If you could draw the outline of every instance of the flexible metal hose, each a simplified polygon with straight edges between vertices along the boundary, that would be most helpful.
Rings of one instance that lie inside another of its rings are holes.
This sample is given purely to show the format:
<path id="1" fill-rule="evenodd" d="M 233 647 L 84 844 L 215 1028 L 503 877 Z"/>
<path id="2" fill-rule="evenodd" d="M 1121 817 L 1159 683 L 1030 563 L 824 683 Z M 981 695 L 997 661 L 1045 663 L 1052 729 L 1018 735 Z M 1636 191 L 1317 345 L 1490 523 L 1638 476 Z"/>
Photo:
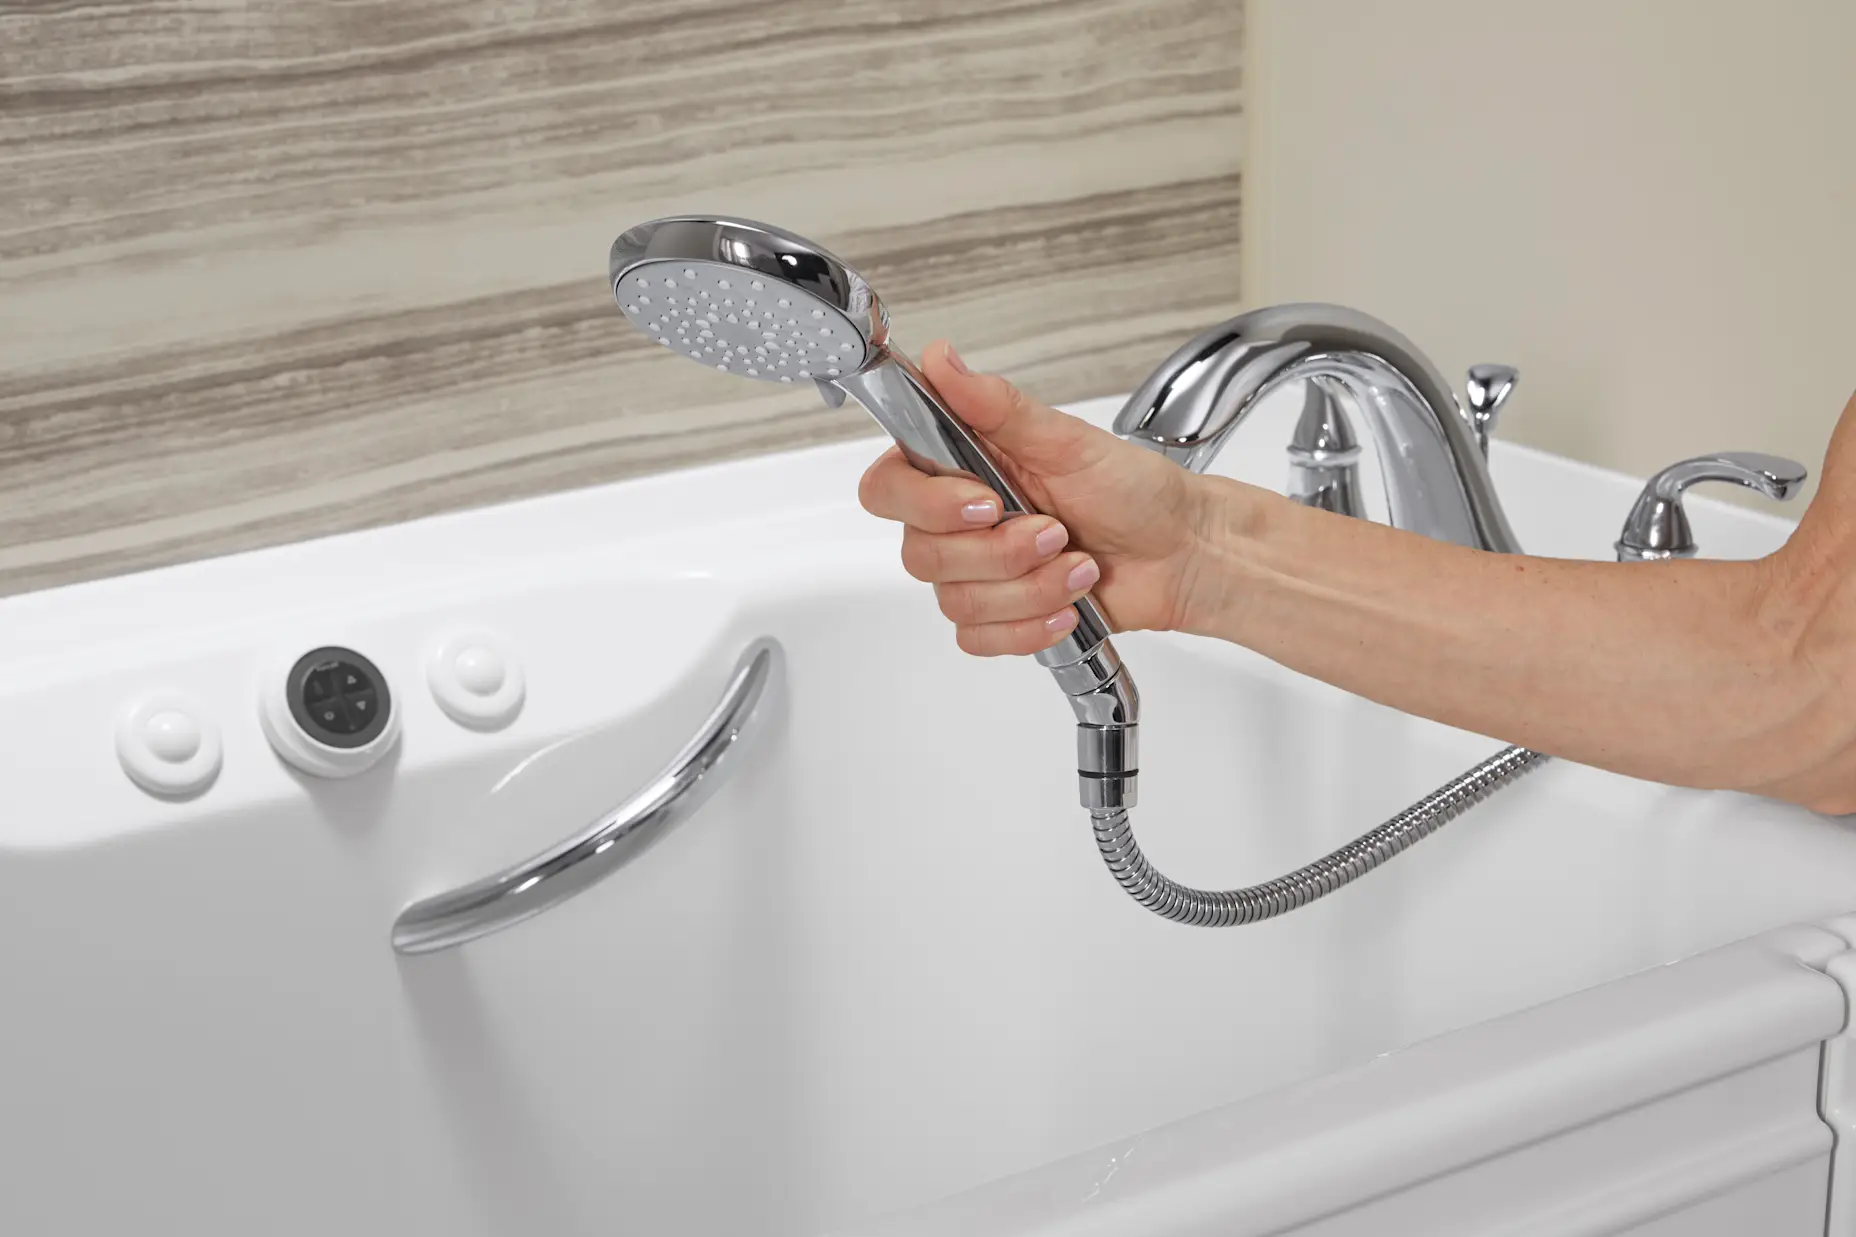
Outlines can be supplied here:
<path id="1" fill-rule="evenodd" d="M 1257 922 L 1300 908 L 1347 885 L 1418 842 L 1503 787 L 1515 781 L 1551 758 L 1513 745 L 1466 771 L 1351 843 L 1283 877 L 1246 888 L 1223 891 L 1198 890 L 1178 883 L 1158 872 L 1139 849 L 1126 808 L 1095 809 L 1090 812 L 1098 847 L 1112 875 L 1126 892 L 1146 908 L 1174 922 L 1210 927 L 1233 926 Z"/>

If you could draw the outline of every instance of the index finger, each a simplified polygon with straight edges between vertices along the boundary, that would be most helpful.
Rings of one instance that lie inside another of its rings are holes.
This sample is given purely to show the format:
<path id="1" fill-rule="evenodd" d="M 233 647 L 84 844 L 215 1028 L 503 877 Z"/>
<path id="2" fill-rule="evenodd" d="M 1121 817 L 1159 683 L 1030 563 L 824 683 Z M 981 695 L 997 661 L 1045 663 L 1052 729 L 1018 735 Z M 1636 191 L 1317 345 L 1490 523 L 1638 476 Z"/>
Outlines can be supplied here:
<path id="1" fill-rule="evenodd" d="M 998 496 L 988 487 L 972 478 L 955 476 L 930 477 L 912 467 L 897 449 L 892 448 L 871 465 L 860 482 L 859 499 L 867 512 L 931 533 L 947 533 L 984 528 L 999 522 L 1003 510 Z"/>

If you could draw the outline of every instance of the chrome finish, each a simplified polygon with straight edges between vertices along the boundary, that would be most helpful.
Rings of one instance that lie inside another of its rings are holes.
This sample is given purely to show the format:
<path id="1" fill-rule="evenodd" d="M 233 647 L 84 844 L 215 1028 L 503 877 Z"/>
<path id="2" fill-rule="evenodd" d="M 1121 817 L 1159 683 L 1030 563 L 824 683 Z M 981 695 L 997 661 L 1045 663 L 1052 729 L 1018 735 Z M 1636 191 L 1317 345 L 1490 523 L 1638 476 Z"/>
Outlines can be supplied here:
<path id="1" fill-rule="evenodd" d="M 1078 768 L 1083 774 L 1114 775 L 1138 770 L 1138 724 L 1098 726 L 1084 724 L 1077 727 Z"/>
<path id="2" fill-rule="evenodd" d="M 1079 725 L 1103 726 L 1132 725 L 1138 723 L 1140 710 L 1139 692 L 1130 672 L 1124 665 L 1101 685 L 1085 692 L 1070 694 L 1068 698 Z"/>
<path id="3" fill-rule="evenodd" d="M 1298 909 L 1347 885 L 1417 843 L 1486 798 L 1548 761 L 1550 757 L 1512 745 L 1465 772 L 1356 840 L 1322 858 L 1280 878 L 1246 888 L 1223 891 L 1196 890 L 1165 877 L 1146 859 L 1133 835 L 1127 811 L 1113 806 L 1092 810 L 1091 817 L 1098 848 L 1115 880 L 1140 904 L 1167 919 L 1194 926 L 1221 927 L 1253 923 Z"/>
<path id="4" fill-rule="evenodd" d="M 1499 411 L 1510 396 L 1518 379 L 1518 370 L 1511 366 L 1492 363 L 1480 363 L 1469 367 L 1466 378 L 1466 398 L 1471 421 L 1484 457 L 1488 455 L 1489 441 L 1496 427 Z"/>
<path id="5" fill-rule="evenodd" d="M 1754 452 L 1727 452 L 1683 460 L 1656 473 L 1646 484 L 1628 516 L 1615 547 L 1619 561 L 1654 561 L 1695 556 L 1698 550 L 1683 503 L 1684 492 L 1695 483 L 1712 481 L 1731 482 L 1757 490 L 1776 501 L 1792 498 L 1809 475 L 1803 464 L 1785 458 Z"/>
<path id="6" fill-rule="evenodd" d="M 1138 804 L 1138 773 L 1129 773 L 1124 775 L 1093 777 L 1085 774 L 1080 778 L 1082 806 L 1091 813 L 1093 819 L 1098 812 L 1119 811 L 1125 816 L 1125 812 Z"/>
<path id="7" fill-rule="evenodd" d="M 815 381 L 829 403 L 850 395 L 866 408 L 914 466 L 929 474 L 962 474 L 980 481 L 998 494 L 1007 517 L 1032 510 L 978 437 L 944 404 L 917 367 L 889 341 L 886 311 L 868 283 L 843 261 L 811 242 L 771 225 L 745 220 L 680 215 L 630 228 L 613 242 L 607 271 L 616 301 L 635 325 L 662 344 L 723 372 L 772 382 Z M 1082 676 L 1091 688 L 1106 684 L 1090 667 L 1112 628 L 1092 597 L 1077 601 L 1078 623 L 1064 639 L 1035 658 L 1052 671 L 1081 666 L 1063 687 L 1068 696 L 1078 694 L 1069 683 Z"/>
<path id="8" fill-rule="evenodd" d="M 1286 495 L 1297 503 L 1364 519 L 1365 511 L 1358 480 L 1358 461 L 1362 451 L 1342 405 L 1344 394 L 1330 378 L 1315 376 L 1304 381 L 1304 405 L 1288 447 L 1290 464 Z"/>
<path id="9" fill-rule="evenodd" d="M 1124 667 L 1113 643 L 1105 640 L 1086 657 L 1074 663 L 1049 668 L 1054 680 L 1066 696 L 1082 696 L 1097 692 L 1115 680 L 1116 676 Z"/>
<path id="10" fill-rule="evenodd" d="M 403 954 L 423 954 L 450 948 L 503 929 L 538 914 L 583 891 L 625 866 L 694 812 L 732 774 L 743 744 L 750 742 L 776 704 L 783 681 L 783 652 L 775 640 L 759 639 L 744 651 L 719 702 L 691 741 L 644 788 L 564 842 L 492 876 L 409 905 L 393 923 L 393 949 Z"/>
<path id="11" fill-rule="evenodd" d="M 752 222 L 674 216 L 627 230 L 612 243 L 607 270 L 616 302 L 634 324 L 656 340 L 700 362 L 739 376 L 787 383 L 826 379 L 856 370 L 866 362 L 866 348 L 882 343 L 887 327 L 882 307 L 861 277 L 830 254 L 789 232 Z"/>
<path id="12" fill-rule="evenodd" d="M 1097 686 L 1067 695 L 1077 722 L 1079 797 L 1083 807 L 1092 809 L 1110 804 L 1132 807 L 1137 803 L 1140 696 L 1131 673 L 1112 656 L 1114 667 Z M 1071 672 L 1088 669 L 1100 672 L 1108 663 L 1092 658 L 1087 663 L 1071 668 Z"/>
<path id="13" fill-rule="evenodd" d="M 1292 304 L 1253 310 L 1206 331 L 1175 352 L 1132 395 L 1115 421 L 1116 432 L 1202 472 L 1260 399 L 1286 381 L 1324 377 L 1365 424 L 1374 438 L 1384 475 L 1391 521 L 1395 526 L 1459 544 L 1505 553 L 1521 549 L 1499 504 L 1471 422 L 1434 366 L 1407 340 L 1386 324 L 1358 311 L 1326 304 Z"/>

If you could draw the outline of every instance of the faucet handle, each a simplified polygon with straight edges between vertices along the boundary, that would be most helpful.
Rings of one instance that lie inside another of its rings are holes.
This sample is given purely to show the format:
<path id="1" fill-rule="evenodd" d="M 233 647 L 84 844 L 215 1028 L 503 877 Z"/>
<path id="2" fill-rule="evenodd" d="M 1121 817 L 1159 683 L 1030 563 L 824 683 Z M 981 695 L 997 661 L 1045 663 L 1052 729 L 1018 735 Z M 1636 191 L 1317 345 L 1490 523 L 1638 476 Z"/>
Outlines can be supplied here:
<path id="1" fill-rule="evenodd" d="M 1290 466 L 1286 495 L 1301 504 L 1360 518 L 1366 515 L 1358 483 L 1358 461 L 1362 451 L 1341 402 L 1345 391 L 1331 378 L 1315 375 L 1304 379 L 1304 405 L 1288 447 Z"/>
<path id="2" fill-rule="evenodd" d="M 1786 458 L 1756 452 L 1726 452 L 1688 459 L 1666 467 L 1649 479 L 1629 514 L 1616 546 L 1619 561 L 1653 561 L 1694 556 L 1698 550 L 1682 501 L 1686 489 L 1700 481 L 1725 481 L 1755 489 L 1776 501 L 1792 498 L 1809 474 L 1804 465 Z"/>
<path id="3" fill-rule="evenodd" d="M 1500 409 L 1510 396 L 1518 380 L 1518 369 L 1509 365 L 1494 363 L 1477 363 L 1467 370 L 1466 395 L 1473 428 L 1485 459 L 1488 453 L 1490 437 L 1495 429 Z"/>

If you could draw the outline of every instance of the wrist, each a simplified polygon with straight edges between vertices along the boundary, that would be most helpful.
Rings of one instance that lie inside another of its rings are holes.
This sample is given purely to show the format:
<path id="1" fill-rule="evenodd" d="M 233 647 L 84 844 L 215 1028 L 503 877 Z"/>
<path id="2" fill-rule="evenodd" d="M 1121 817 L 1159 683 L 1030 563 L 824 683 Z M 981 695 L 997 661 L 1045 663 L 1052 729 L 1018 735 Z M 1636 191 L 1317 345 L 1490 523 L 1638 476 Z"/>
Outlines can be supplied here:
<path id="1" fill-rule="evenodd" d="M 1270 491 L 1221 477 L 1195 476 L 1189 545 L 1182 577 L 1176 631 L 1236 640 L 1242 598 L 1254 588 L 1243 580 L 1246 565 L 1253 565 L 1269 533 L 1274 508 L 1286 500 Z"/>

